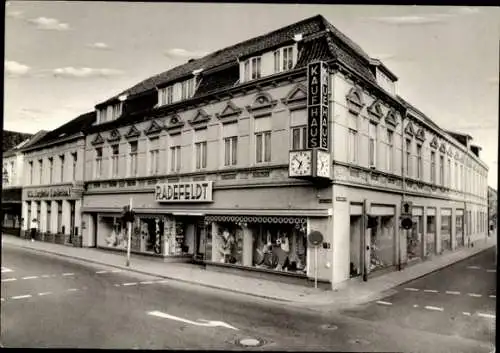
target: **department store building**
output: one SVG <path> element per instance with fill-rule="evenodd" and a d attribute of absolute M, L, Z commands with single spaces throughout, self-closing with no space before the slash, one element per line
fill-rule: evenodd
<path fill-rule="evenodd" d="M 487 167 L 479 158 L 479 148 L 471 144 L 471 136 L 445 131 L 396 93 L 396 75 L 379 61 L 372 58 L 321 16 L 316 16 L 213 53 L 145 80 L 96 106 L 97 121 L 88 130 L 85 138 L 83 171 L 86 186 L 81 210 L 83 246 L 126 251 L 127 244 L 126 227 L 121 220 L 122 208 L 131 202 L 136 215 L 133 225 L 131 248 L 133 252 L 160 257 L 168 261 L 195 261 L 219 270 L 242 271 L 249 275 L 274 275 L 283 280 L 308 282 L 316 276 L 330 287 L 356 276 L 370 277 L 465 246 L 486 236 L 486 191 Z M 400 227 L 401 202 L 412 202 L 413 229 L 405 230 Z M 311 245 L 307 238 L 312 231 L 320 232 L 324 238 L 317 248 Z"/>

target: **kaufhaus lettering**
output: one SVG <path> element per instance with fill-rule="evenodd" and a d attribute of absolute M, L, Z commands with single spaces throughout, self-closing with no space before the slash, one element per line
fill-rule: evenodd
<path fill-rule="evenodd" d="M 328 96 L 329 90 L 329 82 L 328 67 L 326 63 L 322 62 L 315 62 L 308 65 L 308 131 L 307 148 L 319 148 L 327 150 L 329 149 L 329 132 L 328 121 L 329 111 L 328 106 L 329 100 Z"/>
<path fill-rule="evenodd" d="M 169 183 L 157 184 L 155 188 L 155 200 L 158 202 L 212 202 L 212 181 L 206 181 L 204 182 L 178 183 Z"/>

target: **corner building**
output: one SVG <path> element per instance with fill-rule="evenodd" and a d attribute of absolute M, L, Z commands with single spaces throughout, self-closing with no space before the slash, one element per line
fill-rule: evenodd
<path fill-rule="evenodd" d="M 127 246 L 126 228 L 120 217 L 123 207 L 132 202 L 136 217 L 133 226 L 131 248 L 133 252 L 158 256 L 170 261 L 198 261 L 217 269 L 244 271 L 247 275 L 272 276 L 284 280 L 307 282 L 315 277 L 315 252 L 307 236 L 315 230 L 324 236 L 317 250 L 317 274 L 319 281 L 334 286 L 352 276 L 375 273 L 377 269 L 368 263 L 383 263 L 380 268 L 395 268 L 407 262 L 402 230 L 399 226 L 400 203 L 404 198 L 403 136 L 407 118 L 407 106 L 394 90 L 395 77 L 382 63 L 373 59 L 321 16 L 316 16 L 264 35 L 215 52 L 150 78 L 96 106 L 97 122 L 88 131 L 85 141 L 84 165 L 86 189 L 83 199 L 83 245 L 125 251 Z M 308 80 L 308 65 L 321 60 L 326 70 L 321 79 L 329 86 L 322 98 L 326 120 L 320 131 L 327 147 L 309 156 L 321 156 L 321 179 L 299 177 L 307 160 L 310 138 L 315 134 L 308 111 L 311 84 Z M 422 197 L 432 204 L 433 193 L 422 190 Z M 486 173 L 478 159 L 471 158 L 479 172 Z M 297 165 L 295 156 L 301 154 L 307 157 Z M 389 144 L 385 136 L 389 130 L 394 132 Z M 376 228 L 369 226 L 372 218 L 378 219 Z M 425 238 L 425 229 L 418 229 L 421 238 Z M 459 195 L 465 212 L 465 196 Z M 371 244 L 370 250 L 363 251 L 365 243 Z M 390 169 L 385 159 L 390 154 Z M 462 147 L 462 156 L 470 152 Z"/>

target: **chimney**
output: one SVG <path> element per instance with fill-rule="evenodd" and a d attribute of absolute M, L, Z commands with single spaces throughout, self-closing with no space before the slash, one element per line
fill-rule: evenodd
<path fill-rule="evenodd" d="M 298 42 L 302 40 L 303 38 L 303 37 L 302 33 L 298 33 L 300 34 L 295 34 L 294 37 L 294 41 Z"/>
<path fill-rule="evenodd" d="M 193 58 L 192 58 L 188 60 L 188 63 L 190 63 L 196 60 Z"/>

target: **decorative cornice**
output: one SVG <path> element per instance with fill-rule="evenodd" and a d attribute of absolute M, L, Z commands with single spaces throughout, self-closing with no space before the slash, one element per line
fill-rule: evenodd
<path fill-rule="evenodd" d="M 397 111 L 393 108 L 389 110 L 385 117 L 385 120 L 386 124 L 396 127 L 398 125 L 399 119 L 399 115 Z"/>
<path fill-rule="evenodd" d="M 363 100 L 363 94 L 362 90 L 358 87 L 353 87 L 346 96 L 347 108 L 348 106 L 349 111 L 357 115 L 358 114 L 360 113 L 364 105 Z"/>
<path fill-rule="evenodd" d="M 107 139 L 108 142 L 115 142 L 120 140 L 121 139 L 121 135 L 118 130 L 119 129 L 113 129 L 110 133 L 109 137 Z"/>
<path fill-rule="evenodd" d="M 409 121 L 406 126 L 404 132 L 409 135 L 413 137 L 415 134 L 415 133 L 412 122 L 410 121 Z"/>
<path fill-rule="evenodd" d="M 99 132 L 93 140 L 92 140 L 91 144 L 95 146 L 95 145 L 99 145 L 104 143 L 104 139 L 102 137 L 100 133 Z"/>
<path fill-rule="evenodd" d="M 184 122 L 178 114 L 174 114 L 174 115 L 170 117 L 167 121 L 165 128 L 170 135 L 171 133 L 171 135 L 180 133 L 185 123 Z"/>
<path fill-rule="evenodd" d="M 379 99 L 375 99 L 371 105 L 369 106 L 367 110 L 369 114 L 370 118 L 376 117 L 374 118 L 378 119 L 375 121 L 379 121 L 382 118 L 383 114 L 381 106 L 381 102 Z"/>
<path fill-rule="evenodd" d="M 423 141 L 421 142 L 425 141 L 426 137 L 425 139 L 425 131 L 423 127 L 422 127 L 418 129 L 415 136 L 418 140 Z"/>
<path fill-rule="evenodd" d="M 261 92 L 259 93 L 258 93 L 252 105 L 250 106 L 246 106 L 246 109 L 252 114 L 258 113 L 259 114 L 264 114 L 271 113 L 272 109 L 276 106 L 277 102 L 277 100 L 273 100 L 272 96 L 269 93 L 265 92 Z"/>
<path fill-rule="evenodd" d="M 204 109 L 198 109 L 193 119 L 189 120 L 189 124 L 195 129 L 197 129 L 206 128 L 210 119 L 210 115 L 207 114 Z"/>
<path fill-rule="evenodd" d="M 162 127 L 157 121 L 153 120 L 150 125 L 144 132 L 147 136 L 160 133 L 162 131 Z"/>
<path fill-rule="evenodd" d="M 295 85 L 292 89 L 285 97 L 281 99 L 282 103 L 286 105 L 292 105 L 301 104 L 305 105 L 307 100 L 307 88 L 301 83 Z"/>
<path fill-rule="evenodd" d="M 228 101 L 226 107 L 219 113 L 215 113 L 216 117 L 224 123 L 236 122 L 243 109 L 236 106 L 232 101 Z"/>
<path fill-rule="evenodd" d="M 439 148 L 439 151 L 443 153 L 446 153 L 446 144 L 444 143 L 443 142 Z"/>
<path fill-rule="evenodd" d="M 436 149 L 437 149 L 439 145 L 438 141 L 437 136 L 436 137 L 435 135 L 430 143 L 430 147 Z"/>
<path fill-rule="evenodd" d="M 453 157 L 453 151 L 451 145 L 448 149 L 448 156 Z"/>
<path fill-rule="evenodd" d="M 130 139 L 139 137 L 141 133 L 135 126 L 136 125 L 132 125 L 129 130 L 125 136 L 125 138 Z"/>

